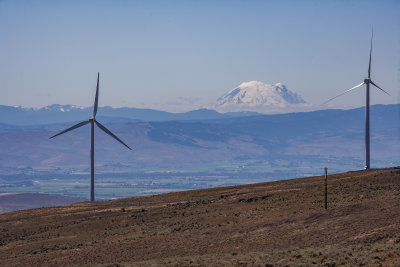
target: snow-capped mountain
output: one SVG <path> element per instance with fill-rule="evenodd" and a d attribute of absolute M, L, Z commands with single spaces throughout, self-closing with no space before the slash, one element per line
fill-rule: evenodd
<path fill-rule="evenodd" d="M 75 110 L 82 110 L 86 108 L 82 107 L 73 105 L 66 104 L 68 105 L 52 104 L 54 105 L 47 106 L 40 109 L 51 111 L 60 112 L 69 112 Z"/>
<path fill-rule="evenodd" d="M 244 82 L 224 95 L 217 99 L 217 103 L 214 107 L 217 111 L 224 112 L 251 111 L 263 113 L 289 112 L 298 109 L 306 107 L 306 103 L 300 95 L 292 91 L 281 83 L 277 83 L 274 85 L 268 84 L 258 81 L 251 81 L 249 82 Z"/>

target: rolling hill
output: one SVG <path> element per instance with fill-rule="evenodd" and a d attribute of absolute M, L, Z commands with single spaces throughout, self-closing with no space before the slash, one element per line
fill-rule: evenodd
<path fill-rule="evenodd" d="M 295 265 L 338 266 L 400 266 L 400 170 L 389 168 L 329 175 L 328 184 L 329 198 L 328 211 L 323 208 L 323 176 L 255 184 L 188 191 L 91 203 L 85 202 L 56 207 L 29 210 L 0 214 L 0 266 L 74 266 L 78 265 L 91 266 L 291 266 Z"/>
<path fill-rule="evenodd" d="M 307 157 L 319 157 L 319 163 L 313 158 L 314 163 L 322 166 L 335 158 L 342 159 L 337 171 L 363 168 L 364 134 L 364 108 L 348 110 L 325 110 L 310 112 L 214 119 L 185 121 L 129 122 L 104 123 L 104 125 L 135 150 L 128 152 L 100 131 L 96 132 L 96 171 L 115 170 L 121 171 L 144 168 L 178 168 L 228 162 L 247 161 L 258 161 L 265 165 L 269 162 L 279 161 L 294 165 Z M 87 170 L 89 154 L 89 127 L 83 127 L 62 136 L 49 140 L 50 136 L 72 125 L 72 123 L 25 126 L 14 126 L 0 123 L 0 171 L 29 169 L 38 170 L 67 170 L 72 169 Z M 376 105 L 371 108 L 371 154 L 373 167 L 396 166 L 400 150 L 399 133 L 399 105 Z M 311 161 L 299 164 L 312 166 Z M 351 163 L 347 166 L 343 159 Z M 339 169 L 344 163 L 346 168 Z"/>
<path fill-rule="evenodd" d="M 78 121 L 90 117 L 92 113 L 92 107 L 81 107 L 70 105 L 64 105 L 55 104 L 41 108 L 29 108 L 0 105 L 0 123 L 23 126 L 32 125 L 40 125 Z M 115 108 L 107 106 L 99 108 L 99 118 L 102 118 L 102 121 L 116 122 L 158 121 L 187 120 L 197 120 L 216 119 L 247 116 L 258 114 L 254 112 L 232 112 L 224 114 L 208 109 L 202 109 L 190 111 L 182 113 L 173 113 L 151 109 L 125 108 Z"/>

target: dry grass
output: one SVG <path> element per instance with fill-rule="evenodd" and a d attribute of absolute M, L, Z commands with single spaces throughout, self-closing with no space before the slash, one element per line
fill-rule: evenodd
<path fill-rule="evenodd" d="M 323 210 L 323 176 L 267 183 L 189 191 L 93 203 L 86 202 L 65 206 L 0 214 L 0 265 L 11 266 L 47 265 L 54 266 L 66 265 L 135 266 L 269 266 L 297 266 L 351 266 L 374 265 L 399 266 L 400 220 L 400 171 L 393 169 L 384 169 L 329 175 L 329 210 Z"/>
<path fill-rule="evenodd" d="M 312 248 L 300 249 L 295 247 L 279 250 L 272 250 L 261 252 L 252 252 L 245 254 L 238 253 L 224 254 L 211 254 L 168 258 L 132 263 L 120 264 L 120 266 L 139 266 L 143 267 L 150 266 L 261 266 L 356 266 L 400 266 L 400 244 L 379 244 L 364 246 L 359 245 L 346 247 L 327 246 L 322 248 Z M 101 265 L 105 267 L 111 265 Z"/>

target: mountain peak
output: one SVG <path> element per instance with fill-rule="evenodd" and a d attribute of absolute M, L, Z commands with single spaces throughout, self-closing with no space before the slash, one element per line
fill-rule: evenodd
<path fill-rule="evenodd" d="M 283 83 L 267 84 L 260 81 L 250 81 L 248 82 L 244 82 L 224 95 L 217 99 L 216 109 L 220 111 L 254 111 L 264 113 L 276 112 L 279 109 L 288 107 L 292 107 L 295 105 L 304 106 L 306 103 L 300 95 L 290 90 Z"/>

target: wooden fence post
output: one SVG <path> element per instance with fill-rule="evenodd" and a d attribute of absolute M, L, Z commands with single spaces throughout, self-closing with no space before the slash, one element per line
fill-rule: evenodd
<path fill-rule="evenodd" d="M 327 193 L 328 195 L 327 188 L 327 167 L 324 167 L 325 177 L 325 209 L 327 209 Z"/>

